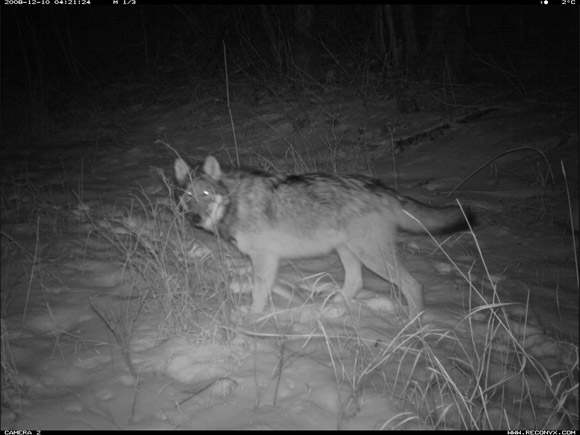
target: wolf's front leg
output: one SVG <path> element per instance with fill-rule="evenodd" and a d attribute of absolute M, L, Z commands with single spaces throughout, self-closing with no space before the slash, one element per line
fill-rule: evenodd
<path fill-rule="evenodd" d="M 254 273 L 254 279 L 252 293 L 253 300 L 252 307 L 252 312 L 257 313 L 263 312 L 267 305 L 268 301 L 278 268 L 279 258 L 271 253 L 264 253 L 262 252 L 249 254 L 252 262 Z"/>

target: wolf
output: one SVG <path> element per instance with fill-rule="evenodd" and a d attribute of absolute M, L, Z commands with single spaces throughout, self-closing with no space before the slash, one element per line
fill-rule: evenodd
<path fill-rule="evenodd" d="M 424 310 L 423 291 L 421 284 L 415 280 L 397 259 L 396 238 L 398 230 L 416 233 L 452 231 L 466 224 L 464 214 L 458 206 L 435 208 L 398 194 L 376 179 L 360 175 L 338 175 L 317 173 L 285 176 L 274 175 L 255 169 L 224 169 L 215 157 L 207 156 L 198 175 L 181 157 L 175 160 L 174 171 L 178 189 L 178 205 L 193 225 L 219 235 L 249 257 L 253 267 L 252 312 L 261 312 L 266 308 L 281 259 L 293 259 L 324 255 L 336 250 L 345 270 L 344 285 L 334 301 L 352 300 L 363 287 L 362 265 L 384 279 L 397 285 L 407 301 L 409 317 L 413 319 Z"/>

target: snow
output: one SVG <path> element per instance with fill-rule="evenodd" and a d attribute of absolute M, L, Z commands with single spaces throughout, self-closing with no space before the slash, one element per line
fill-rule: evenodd
<path fill-rule="evenodd" d="M 154 132 L 141 124 L 132 133 L 152 140 L 127 151 L 111 143 L 88 155 L 87 145 L 67 145 L 67 161 L 58 160 L 59 148 L 53 145 L 38 169 L 31 160 L 28 173 L 3 171 L 7 182 L 2 228 L 3 429 L 287 429 L 570 428 L 578 422 L 578 292 L 569 219 L 557 193 L 542 195 L 521 173 L 546 162 L 528 153 L 512 153 L 508 161 L 497 160 L 495 171 L 478 173 L 453 194 L 479 217 L 473 233 L 436 238 L 402 235 L 399 255 L 411 274 L 425 286 L 426 312 L 410 325 L 396 287 L 365 271 L 365 291 L 349 305 L 333 305 L 330 296 L 345 276 L 336 255 L 284 263 L 279 272 L 271 308 L 262 315 L 250 315 L 251 265 L 232 247 L 210 235 L 179 224 L 172 211 L 169 193 L 155 166 L 171 177 L 174 155 L 154 142 Z M 372 170 L 400 192 L 424 201 L 439 200 L 473 170 L 516 140 L 542 149 L 549 156 L 557 151 L 549 116 L 538 118 L 538 112 L 525 108 L 494 112 L 471 123 L 457 124 L 433 141 L 411 146 L 398 154 L 395 169 L 388 149 L 373 151 Z M 361 101 L 341 106 L 343 136 L 365 128 L 367 140 L 382 141 L 382 121 L 391 109 L 378 105 L 366 116 Z M 278 157 L 269 162 L 282 167 L 286 141 L 277 141 L 256 113 L 246 123 L 254 134 L 270 137 L 271 143 L 246 147 L 243 156 L 248 164 L 260 164 L 259 154 Z M 211 152 L 228 161 L 216 132 L 229 129 L 229 118 L 216 115 L 214 123 L 180 150 L 200 158 Z M 425 124 L 443 122 L 443 115 L 425 112 L 406 118 L 404 137 Z M 286 136 L 295 134 L 281 107 L 272 105 L 271 117 L 282 122 Z M 364 153 L 360 160 L 347 160 L 351 172 L 366 172 Z M 321 144 L 324 123 L 312 127 L 312 144 Z M 312 107 L 309 119 L 320 119 L 325 107 Z M 577 180 L 577 168 L 568 167 L 569 185 Z M 3 367 L 15 369 L 8 382 Z M 314 170 L 326 170 L 322 157 Z M 555 190 L 563 192 L 560 175 Z"/>

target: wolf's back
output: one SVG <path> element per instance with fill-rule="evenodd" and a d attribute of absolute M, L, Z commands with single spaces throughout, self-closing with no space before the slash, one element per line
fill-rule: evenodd
<path fill-rule="evenodd" d="M 411 199 L 402 197 L 400 198 L 401 208 L 396 211 L 397 222 L 401 230 L 416 233 L 425 233 L 425 228 L 430 232 L 436 233 L 457 231 L 467 227 L 467 222 L 463 213 L 460 208 L 456 206 L 439 207 L 432 207 L 421 203 Z M 470 219 L 468 211 L 465 215 Z"/>

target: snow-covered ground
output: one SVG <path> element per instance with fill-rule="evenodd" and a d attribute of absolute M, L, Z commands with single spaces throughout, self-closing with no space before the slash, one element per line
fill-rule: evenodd
<path fill-rule="evenodd" d="M 304 105 L 272 103 L 257 107 L 234 106 L 238 150 L 234 149 L 228 110 L 213 101 L 141 114 L 116 143 L 27 144 L 27 151 L 2 155 L 2 429 L 340 429 L 415 428 L 571 429 L 578 426 L 578 269 L 573 238 L 578 236 L 578 116 L 521 106 L 493 106 L 479 118 L 462 122 L 467 112 L 451 117 L 435 109 L 400 116 L 390 102 L 363 105 L 359 100 Z M 284 263 L 279 273 L 272 307 L 261 316 L 248 314 L 251 264 L 232 247 L 176 218 L 169 189 L 175 155 L 166 143 L 195 164 L 211 153 L 224 162 L 241 162 L 271 171 L 361 172 L 374 175 L 402 193 L 428 203 L 452 203 L 457 199 L 478 217 L 473 231 L 438 237 L 400 235 L 399 254 L 410 273 L 424 285 L 426 308 L 422 318 L 409 325 L 397 288 L 368 272 L 360 299 L 344 307 L 330 303 L 329 293 L 343 282 L 343 270 L 336 255 Z M 159 133 L 172 131 L 170 140 L 157 141 Z M 572 198 L 571 211 L 566 196 L 565 178 Z"/>

